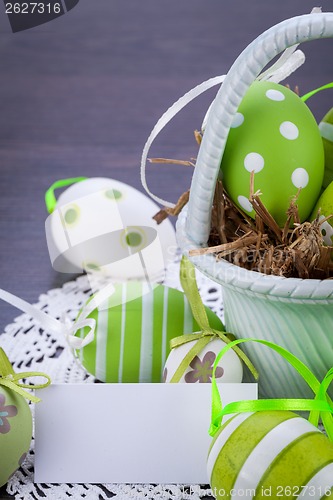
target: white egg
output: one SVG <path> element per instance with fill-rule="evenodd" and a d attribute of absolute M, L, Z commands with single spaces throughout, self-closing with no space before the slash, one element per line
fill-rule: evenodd
<path fill-rule="evenodd" d="M 200 383 L 211 382 L 213 367 L 216 357 L 221 350 L 226 344 L 219 338 L 213 338 L 189 364 L 179 382 L 192 383 Z M 238 383 L 242 382 L 243 372 L 242 362 L 236 353 L 231 348 L 222 358 L 218 364 L 215 375 L 217 383 Z M 167 359 L 164 370 L 164 381 L 170 383 L 176 371 L 186 356 L 198 340 L 194 340 L 172 349 Z"/>
<path fill-rule="evenodd" d="M 165 220 L 159 226 L 152 218 L 160 208 L 145 195 L 127 184 L 109 178 L 91 178 L 72 185 L 60 195 L 55 209 L 46 222 L 46 236 L 51 261 L 55 270 L 63 272 L 99 271 L 115 278 L 124 279 L 132 278 L 139 279 L 144 277 L 153 280 L 162 274 L 167 264 L 174 260 L 177 247 L 174 228 L 169 220 Z"/>

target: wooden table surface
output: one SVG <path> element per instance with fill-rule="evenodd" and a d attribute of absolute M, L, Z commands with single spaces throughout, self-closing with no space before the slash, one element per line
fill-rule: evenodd
<path fill-rule="evenodd" d="M 225 73 L 243 48 L 264 30 L 286 18 L 310 12 L 314 0 L 294 0 L 290 2 L 277 2 L 238 0 L 231 2 L 220 0 L 141 0 L 80 0 L 78 6 L 58 19 L 30 30 L 12 34 L 2 4 L 0 10 L 0 257 L 0 286 L 33 303 L 37 301 L 40 294 L 73 279 L 72 275 L 56 273 L 51 266 L 46 245 L 44 224 L 47 215 L 43 199 L 45 190 L 57 179 L 79 176 L 103 176 L 118 179 L 140 189 L 139 162 L 145 141 L 158 118 L 182 94 L 205 79 Z M 206 109 L 216 91 L 210 91 L 182 112 L 167 128 L 152 149 L 151 155 L 187 159 L 198 154 L 192 131 L 199 127 Z M 289 81 L 292 85 L 299 83 L 302 94 L 329 81 L 332 77 L 332 40 L 322 40 L 303 45 L 308 61 Z M 190 185 L 191 168 L 176 166 L 150 166 L 149 183 L 154 192 L 173 201 Z M 332 105 L 333 89 L 312 98 L 309 104 L 318 121 Z M 0 302 L 0 333 L 19 313 L 7 304 Z M 323 0 L 323 10 L 329 10 L 330 2 Z"/>

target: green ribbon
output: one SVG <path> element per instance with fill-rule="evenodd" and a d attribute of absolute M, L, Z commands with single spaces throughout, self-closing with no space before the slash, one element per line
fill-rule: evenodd
<path fill-rule="evenodd" d="M 186 256 L 183 256 L 181 261 L 180 268 L 180 280 L 182 287 L 189 302 L 192 312 L 193 316 L 197 323 L 203 331 L 212 331 L 209 322 L 206 312 L 205 307 L 201 299 L 197 285 L 194 265 L 190 261 Z M 225 331 L 224 325 L 222 330 Z"/>
<path fill-rule="evenodd" d="M 50 378 L 47 374 L 40 372 L 23 372 L 16 374 L 7 356 L 2 348 L 0 348 L 0 385 L 12 390 L 21 396 L 29 400 L 34 403 L 41 401 L 39 398 L 31 394 L 23 389 L 39 389 L 47 387 L 51 382 Z M 43 384 L 39 384 L 35 385 L 20 383 L 20 380 L 37 376 L 47 378 L 47 382 Z"/>
<path fill-rule="evenodd" d="M 333 378 L 333 367 L 328 372 L 321 383 L 305 364 L 287 350 L 269 341 L 248 338 L 246 339 L 239 339 L 231 342 L 222 349 L 216 358 L 213 369 L 212 378 L 212 405 L 211 422 L 209 433 L 213 437 L 221 425 L 223 416 L 230 414 L 245 412 L 268 411 L 280 410 L 301 411 L 309 411 L 309 422 L 317 427 L 320 417 L 329 439 L 333 442 L 333 403 L 327 394 L 327 390 Z M 288 361 L 298 372 L 311 388 L 315 395 L 315 399 L 278 399 L 256 400 L 239 401 L 230 403 L 223 408 L 221 398 L 215 376 L 215 372 L 219 362 L 223 355 L 231 348 L 240 343 L 249 341 L 262 344 L 274 350 Z"/>
<path fill-rule="evenodd" d="M 196 341 L 193 346 L 183 359 L 170 381 L 170 383 L 178 383 L 184 374 L 186 370 L 192 361 L 204 348 L 208 343 L 217 338 L 228 344 L 235 338 L 233 334 L 227 333 L 225 331 L 224 325 L 222 325 L 223 330 L 218 330 L 211 328 L 204 305 L 198 290 L 195 273 L 195 267 L 186 256 L 183 256 L 181 261 L 180 270 L 180 279 L 182 287 L 189 302 L 193 316 L 199 326 L 201 331 L 197 333 L 186 334 L 175 338 L 170 341 L 170 349 L 173 349 L 189 342 Z M 249 369 L 256 380 L 258 377 L 258 372 L 243 351 L 237 347 L 233 349 Z"/>
<path fill-rule="evenodd" d="M 59 180 L 53 183 L 47 191 L 46 190 L 45 197 L 45 202 L 48 213 L 51 214 L 54 210 L 56 206 L 57 201 L 54 193 L 55 189 L 60 189 L 58 188 L 66 187 L 75 183 L 77 183 L 87 179 L 86 177 L 79 177 L 75 178 L 72 178 Z"/>
<path fill-rule="evenodd" d="M 326 89 L 331 88 L 333 87 L 333 82 L 332 82 L 318 88 L 311 91 L 301 97 L 301 98 L 304 102 L 317 93 L 321 91 Z"/>

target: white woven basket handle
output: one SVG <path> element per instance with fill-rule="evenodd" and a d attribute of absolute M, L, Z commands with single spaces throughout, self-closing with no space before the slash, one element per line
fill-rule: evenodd
<path fill-rule="evenodd" d="M 314 13 L 289 19 L 278 24 L 266 31 L 251 43 L 239 56 L 229 71 L 218 93 L 211 110 L 199 152 L 196 166 L 192 181 L 186 227 L 186 231 L 189 238 L 199 245 L 206 243 L 209 238 L 211 209 L 216 182 L 231 123 L 241 101 L 249 87 L 263 69 L 274 57 L 285 49 L 297 43 L 323 38 L 333 37 L 333 13 Z"/>

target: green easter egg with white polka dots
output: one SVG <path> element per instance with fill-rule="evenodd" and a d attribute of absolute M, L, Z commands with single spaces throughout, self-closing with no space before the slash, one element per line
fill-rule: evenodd
<path fill-rule="evenodd" d="M 250 216 L 254 217 L 255 213 L 249 201 L 250 191 L 250 175 L 254 170 L 254 190 L 262 193 L 261 200 L 280 226 L 284 226 L 287 210 L 291 200 L 301 187 L 298 204 L 301 221 L 305 220 L 311 212 L 320 192 L 324 173 L 324 154 L 323 145 L 318 126 L 313 115 L 307 106 L 294 92 L 283 86 L 270 82 L 257 82 L 252 84 L 241 103 L 230 130 L 221 165 L 222 179 L 226 190 L 233 201 Z"/>
<path fill-rule="evenodd" d="M 331 108 L 319 124 L 319 128 L 323 143 L 325 156 L 325 170 L 324 174 L 323 187 L 326 188 L 333 180 L 333 108 Z"/>
<path fill-rule="evenodd" d="M 311 215 L 310 220 L 314 220 L 317 216 L 320 210 L 320 215 L 319 220 L 323 220 L 328 217 L 332 215 L 332 218 L 322 222 L 320 227 L 323 238 L 324 243 L 329 246 L 333 246 L 333 180 L 329 185 L 324 191 L 320 197 Z"/>
<path fill-rule="evenodd" d="M 148 284 L 132 281 L 115 284 L 115 290 L 106 303 L 96 309 L 87 317 L 95 319 L 96 327 L 93 341 L 81 349 L 76 351 L 77 355 L 85 369 L 90 373 L 103 382 L 162 382 L 163 368 L 170 351 L 170 340 L 185 333 L 191 333 L 199 330 L 199 326 L 194 319 L 187 299 L 184 293 L 175 289 L 160 285 L 148 289 Z M 212 327 L 216 329 L 223 329 L 222 323 L 210 309 L 206 308 L 209 321 Z M 77 331 L 76 336 L 84 337 L 89 331 L 85 328 Z"/>
<path fill-rule="evenodd" d="M 220 427 L 214 438 L 209 451 L 207 462 L 208 475 L 214 496 L 218 499 L 245 497 L 249 499 L 276 498 L 297 498 L 307 492 L 306 498 L 325 498 L 325 493 L 329 499 L 333 488 L 333 445 L 324 434 L 306 420 L 289 411 L 264 411 L 237 414 Z"/>

